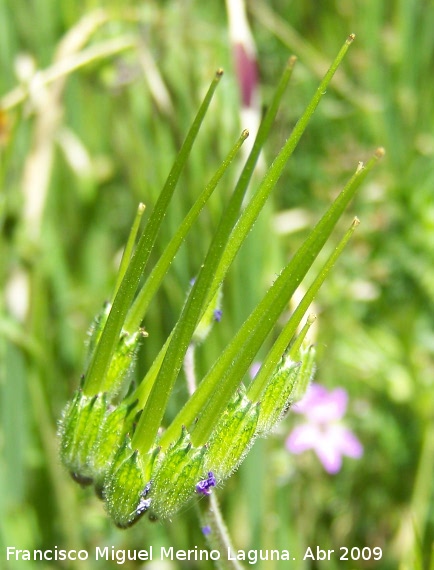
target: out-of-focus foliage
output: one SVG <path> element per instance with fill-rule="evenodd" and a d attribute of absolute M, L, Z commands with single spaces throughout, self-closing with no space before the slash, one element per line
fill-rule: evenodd
<path fill-rule="evenodd" d="M 299 57 L 291 88 L 265 153 L 265 161 L 274 156 L 318 83 L 318 78 L 348 33 L 355 32 L 357 40 L 277 187 L 273 202 L 261 217 L 225 286 L 222 320 L 198 352 L 198 370 L 204 372 L 263 293 L 285 258 L 289 257 L 360 159 L 367 159 L 374 147 L 384 144 L 388 156 L 352 207 L 362 221 L 359 231 L 318 298 L 317 381 L 331 388 L 344 385 L 350 395 L 347 418 L 366 451 L 360 460 L 345 459 L 341 472 L 329 477 L 312 454 L 289 456 L 283 439 L 298 420 L 290 414 L 276 435 L 258 444 L 222 493 L 222 508 L 238 548 L 286 548 L 295 554 L 298 569 L 322 567 L 302 559 L 306 547 L 381 546 L 385 555 L 380 563 L 332 561 L 327 568 L 428 568 L 434 533 L 432 474 L 434 451 L 433 399 L 434 211 L 434 87 L 430 79 L 434 62 L 434 8 L 431 2 L 367 1 L 314 3 L 251 0 L 247 5 L 258 57 L 263 101 L 266 105 L 289 54 Z M 0 104 L 11 103 L 7 97 L 20 83 L 23 101 L 0 113 L 0 284 L 3 294 L 0 307 L 0 545 L 21 548 L 92 548 L 103 545 L 134 549 L 164 545 L 185 548 L 205 544 L 192 509 L 164 524 L 144 522 L 125 533 L 113 528 L 93 494 L 73 486 L 57 460 L 56 422 L 81 373 L 85 351 L 82 342 L 90 321 L 112 291 L 119 257 L 139 200 L 151 209 L 210 78 L 218 66 L 227 70 L 190 161 L 157 245 L 155 260 L 180 220 L 244 126 L 239 121 L 239 101 L 224 2 L 106 2 L 102 12 L 96 2 L 40 2 L 0 2 Z M 214 195 L 197 231 L 180 252 L 145 325 L 150 334 L 138 359 L 139 372 L 145 371 L 177 317 L 191 278 L 195 275 L 232 184 L 226 184 Z M 41 89 L 36 88 L 48 75 L 33 75 L 83 51 L 102 48 L 103 54 Z M 76 564 L 77 568 L 111 567 L 91 562 Z M 270 570 L 284 565 L 268 561 L 263 567 Z M 185 398 L 181 385 L 175 398 Z M 74 28 L 75 36 L 62 40 Z M 29 562 L 26 568 L 44 568 Z"/>

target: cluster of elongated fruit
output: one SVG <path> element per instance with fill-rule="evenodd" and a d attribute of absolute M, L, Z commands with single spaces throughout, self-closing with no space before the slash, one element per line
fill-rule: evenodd
<path fill-rule="evenodd" d="M 221 484 L 238 467 L 256 438 L 267 435 L 274 428 L 290 405 L 303 395 L 313 372 L 314 349 L 304 342 L 310 323 L 309 317 L 297 337 L 296 332 L 318 291 L 358 224 L 356 219 L 327 259 L 270 348 L 255 379 L 245 386 L 241 383 L 249 367 L 330 236 L 340 218 L 365 178 L 385 152 L 380 147 L 366 164 L 359 163 L 353 175 L 289 261 L 202 380 L 193 394 L 164 431 L 161 427 L 167 405 L 189 345 L 202 342 L 209 329 L 211 320 L 220 318 L 220 288 L 237 253 L 252 228 L 354 37 L 349 35 L 293 130 L 246 206 L 242 207 L 246 191 L 262 147 L 270 131 L 295 62 L 291 57 L 259 130 L 254 144 L 218 226 L 196 280 L 172 332 L 139 385 L 126 394 L 138 347 L 146 332 L 138 327 L 145 319 L 150 302 L 187 234 L 247 135 L 245 130 L 185 217 L 157 264 L 142 283 L 149 257 L 172 196 L 222 72 L 218 71 L 202 103 L 139 240 L 135 242 L 143 208 L 139 210 L 126 247 L 112 304 L 106 306 L 94 326 L 90 337 L 88 366 L 80 387 L 65 408 L 60 426 L 61 460 L 75 479 L 83 484 L 93 484 L 115 523 L 127 528 L 146 512 L 152 517 L 169 517 L 196 494 L 209 494 L 214 486 Z"/>
<path fill-rule="evenodd" d="M 65 408 L 60 427 L 61 459 L 75 480 L 84 485 L 93 484 L 98 495 L 104 500 L 108 513 L 119 527 L 129 527 L 147 511 L 152 518 L 168 517 L 173 514 L 195 495 L 209 494 L 212 487 L 222 482 L 237 469 L 256 438 L 270 433 L 285 413 L 292 402 L 298 387 L 307 385 L 314 369 L 314 348 L 310 346 L 301 347 L 295 360 L 289 354 L 283 358 L 256 402 L 249 398 L 249 390 L 242 383 L 213 430 L 206 444 L 199 446 L 193 444 L 191 436 L 194 426 L 183 426 L 176 441 L 165 450 L 160 447 L 158 437 L 151 452 L 144 457 L 132 447 L 131 441 L 140 412 L 136 401 L 131 401 L 127 396 L 120 400 L 116 394 L 125 372 L 133 365 L 134 357 L 143 334 L 139 332 L 131 337 L 122 336 L 109 371 L 113 378 L 113 391 L 86 396 L 80 388 Z M 101 321 L 92 336 L 97 336 Z"/>

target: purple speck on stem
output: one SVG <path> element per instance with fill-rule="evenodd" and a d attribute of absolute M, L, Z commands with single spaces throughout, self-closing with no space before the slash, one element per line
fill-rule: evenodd
<path fill-rule="evenodd" d="M 202 532 L 205 536 L 211 534 L 211 527 L 208 525 L 205 526 L 201 528 Z"/>
<path fill-rule="evenodd" d="M 214 312 L 214 319 L 216 322 L 220 322 L 222 317 L 222 310 L 218 309 L 217 308 Z"/>
<path fill-rule="evenodd" d="M 207 478 L 198 482 L 196 485 L 196 492 L 200 494 L 206 495 L 210 495 L 211 493 L 211 489 L 209 488 L 216 486 L 216 480 L 214 475 L 212 471 L 210 471 Z"/>

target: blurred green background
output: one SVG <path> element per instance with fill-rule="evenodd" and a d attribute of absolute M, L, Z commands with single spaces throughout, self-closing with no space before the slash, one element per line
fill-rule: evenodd
<path fill-rule="evenodd" d="M 257 443 L 240 469 L 218 493 L 236 547 L 290 549 L 298 562 L 263 562 L 266 570 L 333 568 L 433 569 L 434 507 L 432 483 L 434 462 L 433 354 L 434 350 L 434 82 L 434 5 L 431 0 L 371 0 L 312 2 L 249 0 L 246 8 L 259 61 L 261 103 L 266 106 L 289 54 L 296 54 L 299 62 L 263 157 L 269 165 L 316 88 L 322 74 L 350 31 L 358 36 L 265 210 L 230 273 L 224 292 L 224 318 L 197 355 L 199 373 L 208 367 L 359 162 L 382 144 L 387 156 L 367 182 L 340 229 L 357 213 L 363 224 L 321 292 L 315 308 L 319 316 L 317 382 L 329 387 L 344 386 L 351 396 L 346 420 L 366 448 L 361 460 L 346 459 L 338 475 L 328 476 L 314 455 L 289 456 L 283 440 L 298 420 L 290 413 L 274 436 Z M 0 275 L 2 295 L 0 303 L 0 568 L 8 568 L 4 547 L 92 549 L 105 545 L 136 550 L 150 546 L 205 547 L 193 506 L 170 521 L 151 523 L 145 520 L 128 531 L 120 531 L 108 520 L 98 499 L 72 482 L 57 457 L 56 423 L 82 372 L 86 329 L 114 286 L 117 264 L 139 201 L 150 211 L 203 94 L 217 66 L 226 71 L 197 141 L 154 252 L 155 260 L 186 211 L 245 125 L 240 121 L 240 101 L 228 27 L 227 5 L 222 1 L 106 1 L 0 0 Z M 137 364 L 141 376 L 177 319 L 189 282 L 198 269 L 238 170 L 236 166 L 226 177 L 177 258 L 144 324 L 150 333 Z M 307 546 L 327 548 L 381 546 L 384 557 L 379 561 L 301 561 Z M 70 568 L 115 568 L 116 562 L 97 563 L 91 558 Z M 63 568 L 62 564 L 25 562 L 10 568 Z M 208 563 L 172 562 L 163 568 L 208 568 Z M 171 405 L 177 407 L 185 392 L 181 380 Z"/>

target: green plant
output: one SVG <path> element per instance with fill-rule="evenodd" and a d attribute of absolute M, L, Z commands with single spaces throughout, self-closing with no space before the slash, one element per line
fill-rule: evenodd
<path fill-rule="evenodd" d="M 159 260 L 141 285 L 141 280 L 174 191 L 222 73 L 218 71 L 207 93 L 138 242 L 134 247 L 143 210 L 140 205 L 121 265 L 112 301 L 105 306 L 91 330 L 87 368 L 79 388 L 64 410 L 60 432 L 62 460 L 75 479 L 83 484 L 93 483 L 115 523 L 121 527 L 128 527 L 147 511 L 154 517 L 170 516 L 196 494 L 209 495 L 212 487 L 224 481 L 238 466 L 257 437 L 268 434 L 293 402 L 302 396 L 312 375 L 313 351 L 306 346 L 305 336 L 312 321 L 310 317 L 298 335 L 297 330 L 316 293 L 351 236 L 358 222 L 354 222 L 320 270 L 265 358 L 259 373 L 246 388 L 241 382 L 254 358 L 276 323 L 296 289 L 305 277 L 359 186 L 383 152 L 380 148 L 366 165 L 359 164 L 353 176 L 204 377 L 183 407 L 165 429 L 161 428 L 169 397 L 187 354 L 199 340 L 203 341 L 220 309 L 222 285 L 228 270 L 252 227 L 354 38 L 349 36 L 285 144 L 246 206 L 242 205 L 259 153 L 269 133 L 296 59 L 291 58 L 260 128 L 251 152 L 218 226 L 200 271 L 191 287 L 177 324 L 138 387 L 130 383 L 130 373 L 139 344 L 146 341 L 147 334 L 141 327 L 151 301 L 186 235 L 248 134 L 244 132 L 182 222 Z"/>

